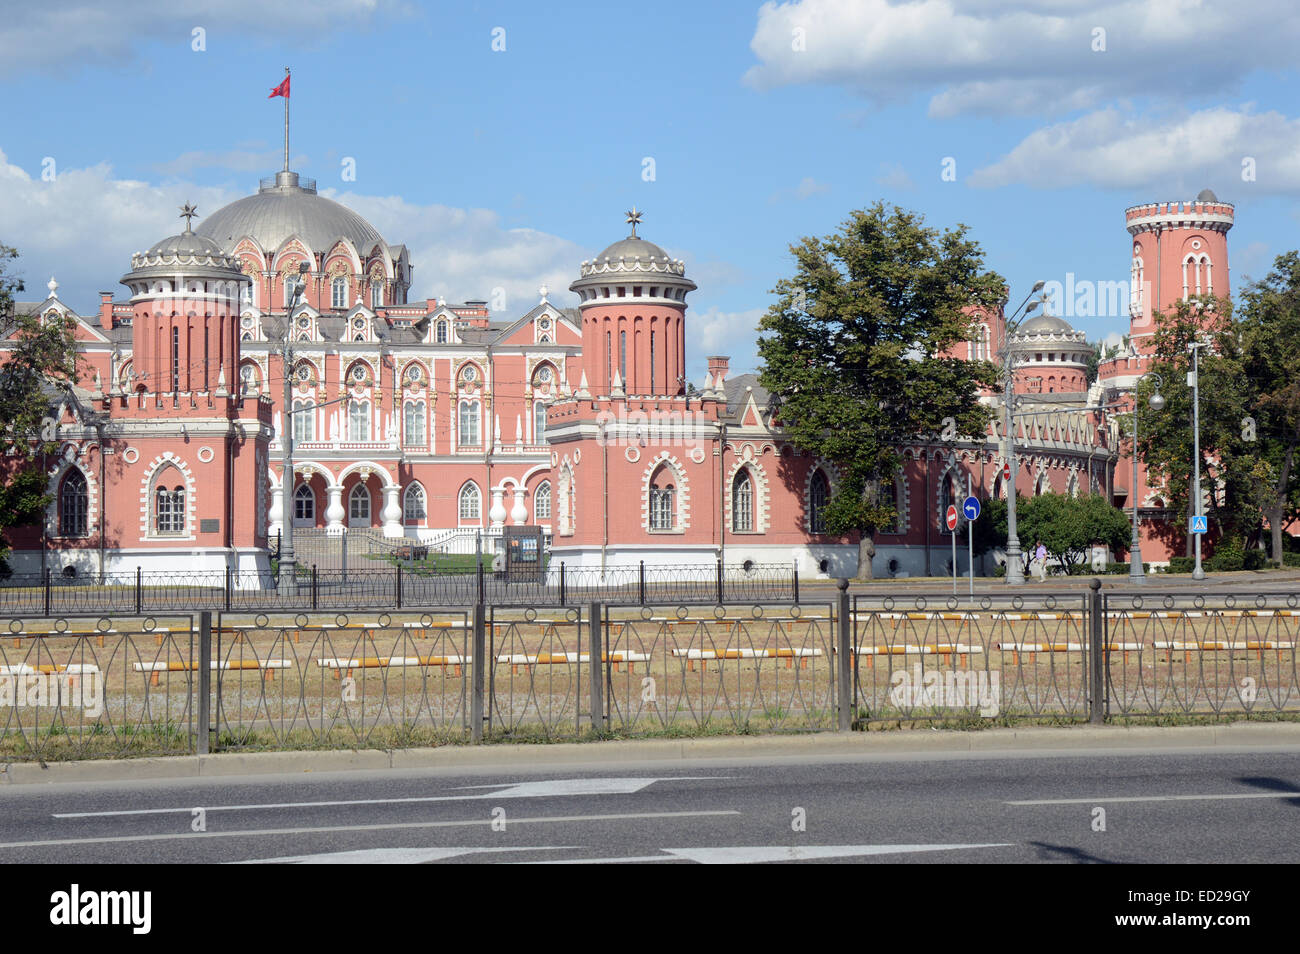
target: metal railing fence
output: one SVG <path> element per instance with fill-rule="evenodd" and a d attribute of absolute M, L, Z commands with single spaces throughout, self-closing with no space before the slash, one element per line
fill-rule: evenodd
<path fill-rule="evenodd" d="M 466 601 L 457 606 L 375 611 L 210 610 L 131 617 L 37 615 L 0 619 L 0 755 L 9 760 L 199 753 L 226 750 L 335 746 L 393 748 L 499 739 L 552 740 L 602 733 L 624 736 L 682 733 L 845 730 L 898 723 L 1079 722 L 1177 715 L 1219 717 L 1300 714 L 1296 652 L 1300 634 L 1300 593 L 1067 592 L 955 598 L 850 596 L 844 588 L 829 602 L 622 599 L 570 605 Z"/>

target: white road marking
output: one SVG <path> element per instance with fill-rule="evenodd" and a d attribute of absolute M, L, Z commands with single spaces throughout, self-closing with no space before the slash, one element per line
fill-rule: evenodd
<path fill-rule="evenodd" d="M 256 829 L 231 831 L 181 832 L 158 834 L 90 837 L 40 840 L 0 843 L 0 849 L 179 840 L 200 840 L 214 838 L 247 837 L 416 829 L 490 826 L 495 819 L 487 817 L 473 820 L 441 821 L 271 829 Z M 510 817 L 509 825 L 537 823 L 611 821 L 624 820 L 699 817 L 736 816 L 743 814 L 735 810 L 702 810 L 696 811 L 538 817 Z"/>
<path fill-rule="evenodd" d="M 1237 800 L 1279 798 L 1300 798 L 1300 790 L 1290 792 L 1175 795 L 1143 796 L 1124 796 L 1085 798 L 1031 800 L 1008 801 L 1003 804 L 1018 806 L 1097 804 L 1104 803 L 1181 801 L 1214 800 Z"/>
<path fill-rule="evenodd" d="M 207 806 L 202 806 L 206 812 L 254 810 L 301 809 L 366 805 L 403 804 L 512 798 L 560 797 L 611 794 L 634 794 L 659 781 L 702 780 L 726 777 L 666 777 L 662 778 L 611 778 L 567 779 L 498 784 L 507 786 L 500 790 L 475 794 L 377 799 L 369 799 Z M 196 806 L 145 809 L 54 813 L 52 817 L 62 819 L 168 814 L 191 814 Z"/>
<path fill-rule="evenodd" d="M 1011 843 L 988 844 L 884 845 L 816 846 L 767 846 L 705 847 L 661 849 L 666 854 L 655 856 L 636 856 L 617 858 L 596 858 L 547 860 L 527 863 L 532 864 L 594 864 L 637 863 L 667 861 L 689 861 L 702 864 L 746 864 L 899 854 L 990 848 L 1013 847 Z"/>
<path fill-rule="evenodd" d="M 537 851 L 559 851 L 576 850 L 571 847 L 548 846 L 538 847 L 521 846 L 488 848 L 478 847 L 447 847 L 365 849 L 350 851 L 311 854 L 232 862 L 234 864 L 422 864 L 464 855 Z"/>

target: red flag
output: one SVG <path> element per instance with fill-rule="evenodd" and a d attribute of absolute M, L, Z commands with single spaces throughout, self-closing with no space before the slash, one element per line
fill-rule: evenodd
<path fill-rule="evenodd" d="M 290 93 L 290 76 L 286 75 L 285 79 L 276 87 L 269 94 L 268 98 L 273 98 L 277 96 L 282 96 L 289 99 Z"/>

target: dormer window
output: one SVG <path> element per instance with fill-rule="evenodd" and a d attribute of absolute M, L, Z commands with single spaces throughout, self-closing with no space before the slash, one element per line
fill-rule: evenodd
<path fill-rule="evenodd" d="M 436 343 L 441 344 L 449 343 L 449 323 L 445 320 L 440 320 L 436 326 L 435 339 Z"/>

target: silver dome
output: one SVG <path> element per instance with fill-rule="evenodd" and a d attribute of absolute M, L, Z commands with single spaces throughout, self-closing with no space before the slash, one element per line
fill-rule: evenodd
<path fill-rule="evenodd" d="M 206 236 L 188 231 L 166 238 L 152 246 L 145 255 L 152 257 L 163 255 L 190 255 L 223 256 L 223 250 L 217 242 Z"/>
<path fill-rule="evenodd" d="M 1019 335 L 1038 334 L 1072 334 L 1074 330 L 1070 324 L 1061 318 L 1047 315 L 1039 315 L 1021 324 L 1015 333 Z"/>
<path fill-rule="evenodd" d="M 668 262 L 669 258 L 664 250 L 655 244 L 638 237 L 628 237 L 612 244 L 594 258 L 594 262 L 603 263 L 607 258 L 612 264 L 624 259 L 630 263 L 639 258 L 643 262 Z"/>
<path fill-rule="evenodd" d="M 1203 189 L 1197 196 L 1195 200 L 1203 202 L 1217 202 L 1219 201 L 1215 193 L 1210 188 Z"/>
<path fill-rule="evenodd" d="M 257 193 L 234 202 L 207 216 L 196 231 L 214 239 L 228 252 L 232 252 L 238 241 L 245 235 L 251 236 L 267 251 L 275 250 L 289 237 L 296 235 L 318 254 L 326 252 L 340 237 L 350 241 L 360 256 L 366 256 L 376 244 L 383 242 L 382 237 L 364 218 L 341 204 L 316 194 L 314 183 L 302 186 L 296 173 L 281 172 L 271 181 L 265 181 Z"/>

